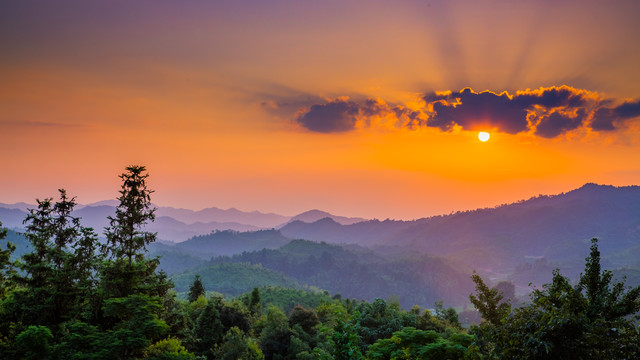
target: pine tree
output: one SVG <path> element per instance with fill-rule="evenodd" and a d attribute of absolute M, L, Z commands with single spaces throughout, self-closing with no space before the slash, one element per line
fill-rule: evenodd
<path fill-rule="evenodd" d="M 104 230 L 107 238 L 107 250 L 113 258 L 127 258 L 129 265 L 134 260 L 142 260 L 148 244 L 156 240 L 156 233 L 149 232 L 144 230 L 146 224 L 155 220 L 155 209 L 151 207 L 150 194 L 154 192 L 147 189 L 146 182 L 148 175 L 144 166 L 133 165 L 126 168 L 126 172 L 119 176 L 123 181 L 119 199 L 120 203 L 117 207 L 115 217 L 108 216 L 111 225 Z"/>
<path fill-rule="evenodd" d="M 200 275 L 195 275 L 194 281 L 190 287 L 188 297 L 189 302 L 193 302 L 197 300 L 200 296 L 205 295 L 205 289 L 203 285 L 201 280 Z"/>

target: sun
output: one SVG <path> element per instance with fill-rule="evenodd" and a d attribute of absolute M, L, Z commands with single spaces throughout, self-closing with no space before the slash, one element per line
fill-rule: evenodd
<path fill-rule="evenodd" d="M 479 132 L 478 135 L 478 139 L 483 142 L 485 142 L 489 140 L 490 136 L 491 135 L 487 132 Z"/>

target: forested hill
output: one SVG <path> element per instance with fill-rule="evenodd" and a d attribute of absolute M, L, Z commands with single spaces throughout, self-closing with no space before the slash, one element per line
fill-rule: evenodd
<path fill-rule="evenodd" d="M 521 263 L 543 258 L 549 261 L 578 266 L 587 255 L 586 245 L 592 237 L 598 237 L 608 266 L 620 266 L 636 264 L 624 252 L 640 243 L 640 186 L 619 187 L 591 184 L 587 184 L 578 189 L 554 196 L 540 196 L 511 204 L 410 221 L 371 221 L 348 225 L 341 225 L 327 219 L 308 224 L 300 222 L 291 223 L 281 229 L 282 234 L 289 237 L 336 243 L 355 243 L 380 248 L 397 247 L 450 257 L 474 267 L 501 273 L 508 273 Z"/>
<path fill-rule="evenodd" d="M 266 249 L 234 255 L 214 258 L 209 265 L 189 272 L 186 278 L 191 280 L 196 273 L 202 275 L 204 281 L 217 281 L 206 278 L 207 274 L 221 275 L 219 271 L 212 271 L 208 269 L 226 263 L 254 264 L 284 274 L 300 283 L 328 290 L 332 294 L 338 293 L 345 297 L 370 300 L 398 296 L 401 304 L 407 308 L 413 305 L 432 306 L 436 301 L 443 300 L 447 304 L 462 305 L 468 302 L 468 296 L 473 290 L 469 269 L 462 269 L 443 258 L 422 254 L 396 256 L 382 255 L 363 249 L 357 251 L 334 245 L 303 240 L 295 240 L 277 249 Z M 184 274 L 175 275 L 175 279 L 183 279 Z"/>

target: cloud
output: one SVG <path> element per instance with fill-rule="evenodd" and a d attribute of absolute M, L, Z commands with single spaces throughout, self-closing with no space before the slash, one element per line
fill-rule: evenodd
<path fill-rule="evenodd" d="M 432 110 L 431 116 L 427 126 L 437 127 L 446 131 L 457 125 L 467 130 L 473 130 L 479 128 L 494 129 L 511 134 L 531 131 L 540 136 L 550 138 L 555 137 L 586 124 L 592 109 L 601 101 L 597 93 L 566 86 L 519 91 L 512 95 L 505 91 L 499 94 L 490 91 L 476 92 L 468 87 L 458 92 L 435 93 L 426 95 L 422 98 Z"/>
<path fill-rule="evenodd" d="M 595 112 L 594 119 L 592 123 L 592 128 L 599 131 L 614 130 L 619 126 L 623 124 L 626 120 L 640 117 L 640 100 L 633 101 L 629 100 L 616 107 L 601 107 Z"/>
<path fill-rule="evenodd" d="M 341 97 L 300 109 L 295 117 L 295 121 L 310 131 L 326 133 L 350 131 L 358 127 L 375 126 L 382 124 L 397 128 L 416 129 L 422 127 L 434 127 L 446 132 L 456 128 L 473 131 L 480 130 L 498 131 L 510 134 L 528 133 L 545 138 L 555 138 L 578 129 L 589 129 L 593 131 L 611 131 L 621 128 L 628 120 L 640 117 L 640 100 L 628 100 L 619 105 L 614 105 L 613 99 L 605 99 L 599 93 L 567 86 L 553 86 L 530 90 L 520 90 L 511 95 L 506 91 L 499 93 L 488 91 L 477 92 L 470 88 L 465 88 L 459 91 L 434 92 L 421 96 L 422 105 L 410 107 L 403 104 L 391 104 L 379 99 L 351 100 L 347 97 Z"/>
<path fill-rule="evenodd" d="M 340 98 L 332 100 L 325 104 L 315 104 L 310 107 L 308 111 L 304 110 L 297 115 L 295 121 L 311 131 L 324 133 L 341 132 L 352 130 L 355 126 L 360 106 L 356 103 L 344 98 Z"/>

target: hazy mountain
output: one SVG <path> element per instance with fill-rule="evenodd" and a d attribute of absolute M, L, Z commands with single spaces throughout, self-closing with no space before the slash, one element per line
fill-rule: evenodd
<path fill-rule="evenodd" d="M 291 218 L 288 222 L 301 221 L 307 223 L 311 223 L 325 218 L 329 218 L 338 223 L 344 225 L 349 225 L 367 220 L 363 218 L 337 216 L 321 210 L 313 209 L 315 210 L 310 210 L 297 215 Z"/>
<path fill-rule="evenodd" d="M 37 204 L 30 204 L 22 202 L 18 202 L 20 203 L 8 204 L 0 203 L 0 208 L 11 209 L 17 209 L 27 213 L 28 209 L 33 209 L 37 208 Z"/>
<path fill-rule="evenodd" d="M 7 228 L 14 229 L 23 229 L 23 220 L 27 217 L 27 212 L 16 208 L 8 208 L 0 207 L 0 222 L 2 222 L 2 226 Z M 0 204 L 1 207 L 5 204 Z"/>
<path fill-rule="evenodd" d="M 391 237 L 395 234 L 415 224 L 417 222 L 388 220 L 383 221 L 375 220 L 371 220 L 348 225 L 344 225 L 340 224 L 331 218 L 326 217 L 311 223 L 307 223 L 299 220 L 290 222 L 280 229 L 283 235 L 292 238 L 298 238 L 317 241 L 323 241 L 336 244 L 347 243 L 353 243 L 365 246 L 369 246 L 377 244 L 384 238 Z"/>
<path fill-rule="evenodd" d="M 223 223 L 234 223 L 251 225 L 255 228 L 273 228 L 284 222 L 288 221 L 289 217 L 272 213 L 264 213 L 256 211 L 250 212 L 244 212 L 234 208 L 224 210 L 214 207 L 204 209 L 196 211 L 186 209 L 167 207 L 159 207 L 156 213 L 159 216 L 167 216 L 183 222 L 189 224 L 196 222 L 200 222 L 205 223 L 213 221 Z"/>
<path fill-rule="evenodd" d="M 462 305 L 468 301 L 468 296 L 473 290 L 469 269 L 458 266 L 443 258 L 424 254 L 413 254 L 401 257 L 385 256 L 361 249 L 353 251 L 344 247 L 325 243 L 320 243 L 303 240 L 294 240 L 277 249 L 265 249 L 253 252 L 245 252 L 233 256 L 213 259 L 213 263 L 218 264 L 233 262 L 243 264 L 247 263 L 254 264 L 279 272 L 302 283 L 329 290 L 332 294 L 339 293 L 345 297 L 370 300 L 377 298 L 387 298 L 393 295 L 399 296 L 402 305 L 407 308 L 413 305 L 432 306 L 435 301 L 444 300 L 447 304 Z"/>
<path fill-rule="evenodd" d="M 599 238 L 601 251 L 611 267 L 630 265 L 637 262 L 624 250 L 640 244 L 640 186 L 619 187 L 591 184 L 587 184 L 578 189 L 554 196 L 541 196 L 511 204 L 410 221 L 368 221 L 350 225 L 342 225 L 325 218 L 312 223 L 297 221 L 289 223 L 280 230 L 284 236 L 336 243 L 354 243 L 383 248 L 393 247 L 445 256 L 496 276 L 504 276 L 512 272 L 519 264 L 535 262 L 540 257 L 559 264 L 571 274 L 579 272 L 589 251 L 589 240 L 594 237 Z M 618 256 L 607 256 L 614 253 Z"/>
<path fill-rule="evenodd" d="M 196 236 L 188 240 L 175 245 L 175 249 L 201 258 L 208 259 L 213 256 L 217 256 L 237 254 L 247 251 L 251 251 L 260 250 L 266 248 L 270 249 L 277 248 L 292 240 L 284 236 L 277 230 L 261 230 L 250 232 L 218 231 L 205 235 Z"/>
<path fill-rule="evenodd" d="M 327 217 L 341 224 L 352 224 L 365 219 L 359 218 L 353 218 L 338 216 L 318 210 L 307 211 L 292 218 L 272 213 L 252 212 L 244 212 L 234 208 L 224 210 L 213 207 L 197 211 L 170 207 L 158 207 L 156 213 L 156 221 L 148 226 L 147 230 L 158 233 L 158 239 L 174 242 L 180 242 L 197 235 L 205 235 L 218 230 L 251 231 L 280 227 L 291 221 L 299 221 L 310 222 Z M 118 204 L 118 200 L 105 200 L 85 205 L 78 204 L 73 215 L 81 218 L 81 222 L 85 226 L 92 227 L 100 236 L 109 224 L 107 217 L 115 215 L 115 209 Z M 16 229 L 23 229 L 22 222 L 27 215 L 27 208 L 37 208 L 37 205 L 23 203 L 9 204 L 0 204 L 0 219 L 6 227 Z"/>

